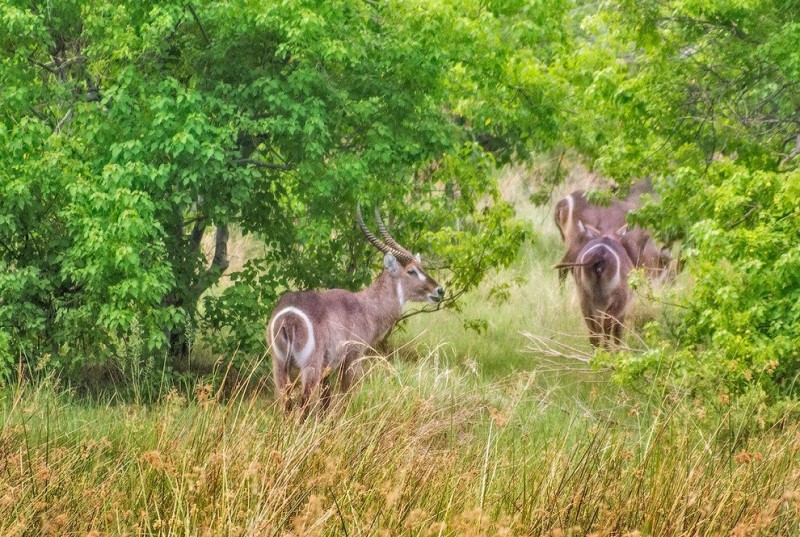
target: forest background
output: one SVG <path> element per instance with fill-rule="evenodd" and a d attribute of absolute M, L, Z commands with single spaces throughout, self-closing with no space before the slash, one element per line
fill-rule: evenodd
<path fill-rule="evenodd" d="M 603 375 L 602 393 L 650 416 L 637 438 L 663 434 L 661 416 L 680 401 L 719 420 L 696 427 L 699 436 L 725 445 L 730 482 L 703 482 L 698 490 L 663 489 L 663 497 L 726 497 L 742 476 L 730 467 L 751 430 L 793 426 L 800 368 L 800 47 L 800 3 L 795 0 L 429 1 L 22 2 L 7 0 L 0 5 L 0 380 L 6 388 L 2 447 L 20 455 L 18 476 L 6 470 L 11 523 L 45 524 L 50 487 L 30 462 L 70 445 L 64 460 L 73 462 L 75 438 L 108 439 L 108 431 L 82 429 L 85 411 L 111 429 L 119 400 L 153 412 L 145 421 L 171 420 L 176 397 L 198 413 L 232 370 L 260 379 L 269 375 L 263 331 L 272 305 L 285 289 L 363 286 L 376 273 L 378 260 L 358 232 L 353 217 L 356 204 L 381 207 L 399 241 L 423 253 L 449 291 L 444 307 L 461 331 L 434 335 L 426 351 L 412 345 L 416 333 L 443 311 L 413 317 L 393 342 L 408 359 L 397 363 L 396 377 L 435 397 L 441 359 L 461 375 L 486 367 L 476 387 L 459 376 L 452 393 L 481 400 L 479 415 L 462 415 L 452 402 L 434 407 L 451 418 L 446 438 L 454 442 L 453 418 L 474 435 L 467 444 L 490 461 L 492 430 L 520 408 L 514 372 L 481 364 L 520 364 L 519 351 L 502 347 L 490 306 L 510 301 L 519 311 L 539 301 L 558 311 L 570 307 L 545 267 L 558 256 L 546 226 L 551 203 L 580 165 L 626 189 L 636 179 L 652 178 L 658 198 L 632 217 L 680 255 L 683 272 L 674 288 L 653 294 L 645 282 L 632 282 L 658 312 L 635 329 L 635 343 L 625 352 L 592 356 L 593 368 L 578 375 Z M 648 508 L 623 504 L 602 512 L 602 497 L 553 520 L 531 515 L 561 494 L 501 498 L 487 520 L 520 531 L 566 529 L 574 521 L 587 533 L 610 513 L 621 513 L 617 530 L 645 526 Z M 795 527 L 784 483 L 795 485 L 790 432 L 752 438 L 775 449 L 774 470 L 747 484 L 777 493 L 773 516 L 750 514 L 746 497 L 738 519 L 713 516 L 687 500 L 676 504 L 697 514 L 681 520 L 696 531 L 767 519 L 783 532 Z M 376 504 L 345 514 L 324 486 L 310 496 L 287 482 L 278 497 L 267 487 L 253 495 L 281 498 L 295 507 L 285 519 L 264 518 L 240 505 L 225 516 L 213 510 L 208 527 L 230 530 L 241 512 L 280 530 L 316 513 L 323 528 L 346 528 Z M 458 512 L 434 499 L 461 491 L 454 474 L 420 476 L 421 510 L 451 531 L 492 493 L 486 465 Z M 177 528 L 175 521 L 152 509 L 168 495 L 175 506 L 184 504 L 165 472 L 161 500 L 119 489 L 120 497 L 138 497 L 140 512 L 117 511 L 116 527 Z M 414 430 L 419 411 L 379 374 L 366 378 L 363 394 L 382 393 Z M 611 480 L 621 452 L 574 459 L 585 444 L 578 441 L 563 455 Z M 712 475 L 726 457 L 696 446 L 688 433 L 676 441 Z M 595 431 L 592 442 L 610 441 L 649 463 L 651 446 Z M 132 454 L 152 474 L 170 467 L 154 458 L 162 438 Z M 211 414 L 255 401 L 243 391 L 203 418 L 209 429 L 231 432 Z M 510 169 L 523 171 L 524 197 L 509 197 L 501 182 Z M 441 336 L 475 342 L 468 352 L 440 353 Z M 619 498 L 636 498 L 633 472 L 614 481 Z M 652 474 L 673 483 L 692 467 L 663 465 Z M 112 532 L 109 521 L 85 526 L 72 503 L 65 523 Z M 362 393 L 349 410 L 356 424 L 371 412 Z M 403 529 L 415 507 L 409 504 L 403 515 L 378 525 Z M 252 422 L 283 431 L 272 411 Z M 386 468 L 405 468 L 403 441 Z M 312 455 L 309 468 L 286 465 L 300 476 L 319 471 Z M 231 263 L 235 246 L 247 245 L 243 263 Z M 618 389 L 649 394 L 636 403 Z M 483 399 L 505 401 L 493 415 Z M 558 404 L 574 407 L 579 398 L 571 393 Z M 24 424 L 40 419 L 35 439 Z M 129 460 L 125 450 L 114 452 L 109 461 Z M 511 469 L 505 481 L 528 483 Z M 48 421 L 52 411 L 65 417 L 58 425 Z M 250 452 L 271 461 L 273 450 Z M 530 516 L 504 520 L 515 509 Z M 558 375 L 573 374 L 562 359 Z M 459 452 L 461 462 L 482 459 Z"/>

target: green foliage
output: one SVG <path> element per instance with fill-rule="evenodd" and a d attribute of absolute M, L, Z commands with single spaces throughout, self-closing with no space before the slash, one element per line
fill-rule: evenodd
<path fill-rule="evenodd" d="M 535 131 L 554 131 L 554 112 L 530 113 L 504 79 L 513 70 L 515 83 L 549 106 L 559 87 L 538 70 L 521 69 L 515 55 L 547 63 L 563 37 L 558 23 L 568 5 L 557 1 L 525 23 L 530 6 L 402 2 L 386 5 L 350 0 L 331 2 L 163 2 L 156 5 L 75 0 L 41 7 L 19 2 L 3 3 L 0 114 L 0 328 L 1 373 L 21 359 L 33 369 L 44 352 L 53 356 L 49 363 L 70 369 L 128 354 L 125 344 L 135 326 L 145 353 L 185 354 L 189 348 L 188 326 L 200 326 L 231 337 L 214 339 L 221 345 L 263 350 L 263 322 L 277 296 L 285 289 L 363 285 L 372 275 L 374 257 L 352 223 L 355 204 L 381 205 L 399 239 L 424 253 L 436 253 L 456 295 L 475 285 L 492 266 L 508 264 L 524 235 L 509 206 L 500 203 L 492 173 L 495 155 L 508 159 L 510 147 L 522 153 Z M 228 268 L 227 237 L 232 227 L 264 244 L 260 255 L 231 277 L 233 285 L 221 292 L 206 293 Z M 215 235 L 213 258 L 201 250 L 203 235 Z M 553 46 L 521 49 L 515 45 L 529 40 Z M 482 141 L 502 139 L 494 148 Z"/>
<path fill-rule="evenodd" d="M 189 327 L 197 327 L 221 348 L 263 352 L 263 324 L 273 302 L 287 288 L 360 287 L 374 275 L 378 260 L 353 224 L 355 204 L 380 206 L 398 240 L 424 254 L 452 293 L 446 304 L 458 310 L 457 298 L 477 285 L 492 268 L 508 266 L 527 234 L 509 204 L 502 202 L 492 173 L 497 164 L 553 153 L 546 195 L 564 176 L 564 155 L 575 151 L 626 189 L 631 179 L 651 176 L 661 199 L 633 217 L 668 243 L 681 241 L 692 286 L 664 330 L 646 329 L 654 351 L 616 359 L 622 375 L 637 376 L 666 366 L 695 386 L 720 384 L 738 393 L 757 388 L 772 397 L 796 392 L 798 336 L 797 166 L 800 161 L 799 4 L 775 1 L 619 0 L 598 5 L 577 0 L 494 2 L 434 0 L 379 3 L 350 0 L 286 2 L 236 1 L 167 2 L 153 5 L 75 0 L 44 6 L 8 1 L 0 7 L 0 110 L 0 374 L 8 375 L 20 361 L 34 370 L 41 356 L 66 369 L 129 355 L 126 341 L 136 329 L 144 354 L 184 356 L 190 346 Z M 259 247 L 225 287 L 214 287 L 229 268 L 228 236 L 234 229 Z"/>
<path fill-rule="evenodd" d="M 658 344 L 645 355 L 620 357 L 617 364 L 628 377 L 668 368 L 689 385 L 713 391 L 728 390 L 740 393 L 762 388 L 769 397 L 797 393 L 797 378 L 800 368 L 796 349 L 800 347 L 800 276 L 797 246 L 800 227 L 797 200 L 800 178 L 797 168 L 800 143 L 797 111 L 800 100 L 797 63 L 798 4 L 773 1 L 743 2 L 673 0 L 666 2 L 616 1 L 583 20 L 579 51 L 564 61 L 565 73 L 581 91 L 576 124 L 572 126 L 573 145 L 592 158 L 600 170 L 624 184 L 634 177 L 653 176 L 661 202 L 646 208 L 636 217 L 667 241 L 683 241 L 684 262 L 693 282 L 687 297 L 674 297 L 683 307 L 669 333 L 654 333 L 655 339 L 670 337 L 672 345 Z"/>
<path fill-rule="evenodd" d="M 796 377 L 800 369 L 797 351 L 800 346 L 800 251 L 798 247 L 800 216 L 797 203 L 800 175 L 797 171 L 782 173 L 750 170 L 734 162 L 725 160 L 712 163 L 705 174 L 685 167 L 674 175 L 675 187 L 668 191 L 661 206 L 661 216 L 667 228 L 690 215 L 685 256 L 695 280 L 691 293 L 685 302 L 687 309 L 677 334 L 679 343 L 697 353 L 688 370 L 696 369 L 708 380 L 724 378 L 731 389 L 744 390 L 748 383 L 757 382 L 767 387 L 769 393 L 776 396 L 776 388 L 788 393 L 796 389 Z"/>
<path fill-rule="evenodd" d="M 459 60 L 448 73 L 447 84 L 457 99 L 453 101 L 453 111 L 467 127 L 474 140 L 493 152 L 500 162 L 505 163 L 512 159 L 528 159 L 533 150 L 547 150 L 559 144 L 562 137 L 568 90 L 565 80 L 550 68 L 558 57 L 571 49 L 571 33 L 568 27 L 570 12 L 576 2 L 569 0 L 548 0 L 543 2 L 512 2 L 502 1 L 454 3 L 458 30 L 443 46 Z"/>

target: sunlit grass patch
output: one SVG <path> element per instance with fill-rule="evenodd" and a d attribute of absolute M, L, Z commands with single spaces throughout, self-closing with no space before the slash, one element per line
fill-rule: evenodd
<path fill-rule="evenodd" d="M 50 386 L 22 386 L 5 395 L 0 440 L 4 456 L 0 476 L 0 534 L 186 534 L 297 534 L 366 535 L 375 533 L 453 535 L 538 534 L 554 532 L 617 534 L 638 530 L 645 534 L 716 534 L 736 531 L 791 535 L 797 528 L 799 426 L 791 424 L 732 442 L 728 415 L 703 415 L 687 400 L 596 395 L 574 406 L 552 389 L 542 389 L 535 372 L 521 372 L 491 383 L 433 353 L 416 363 L 389 363 L 368 373 L 354 392 L 325 415 L 314 414 L 304 421 L 282 415 L 265 395 L 241 392 L 226 400 L 202 387 L 187 395 L 174 392 L 155 406 L 88 404 Z"/>

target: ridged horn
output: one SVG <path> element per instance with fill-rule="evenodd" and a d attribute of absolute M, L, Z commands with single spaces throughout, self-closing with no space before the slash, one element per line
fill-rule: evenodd
<path fill-rule="evenodd" d="M 382 242 L 368 229 L 363 220 L 360 203 L 358 203 L 356 211 L 356 220 L 362 232 L 369 242 L 380 251 L 384 253 L 390 253 L 390 248 Z"/>
<path fill-rule="evenodd" d="M 356 220 L 362 232 L 367 239 L 375 248 L 384 253 L 390 253 L 393 255 L 404 264 L 410 263 L 415 258 L 410 253 L 404 250 L 399 250 L 386 244 L 379 239 L 368 229 L 363 220 L 360 203 L 358 203 L 356 211 Z"/>
<path fill-rule="evenodd" d="M 378 208 L 375 207 L 374 211 L 378 229 L 379 232 L 386 244 L 407 256 L 414 259 L 414 255 L 404 247 L 399 244 L 392 236 L 387 229 L 382 219 Z"/>

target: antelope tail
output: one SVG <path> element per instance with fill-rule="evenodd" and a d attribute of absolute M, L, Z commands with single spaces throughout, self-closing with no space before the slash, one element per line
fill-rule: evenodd
<path fill-rule="evenodd" d="M 294 328 L 292 329 L 292 333 L 290 337 L 289 332 L 285 326 L 281 326 L 280 330 L 281 334 L 286 341 L 287 345 L 286 350 L 286 355 L 283 366 L 285 370 L 286 378 L 290 378 L 292 359 L 293 361 L 293 349 L 295 337 Z"/>
<path fill-rule="evenodd" d="M 590 265 L 587 263 L 559 263 L 552 266 L 553 269 L 565 269 L 577 267 L 584 267 Z"/>

